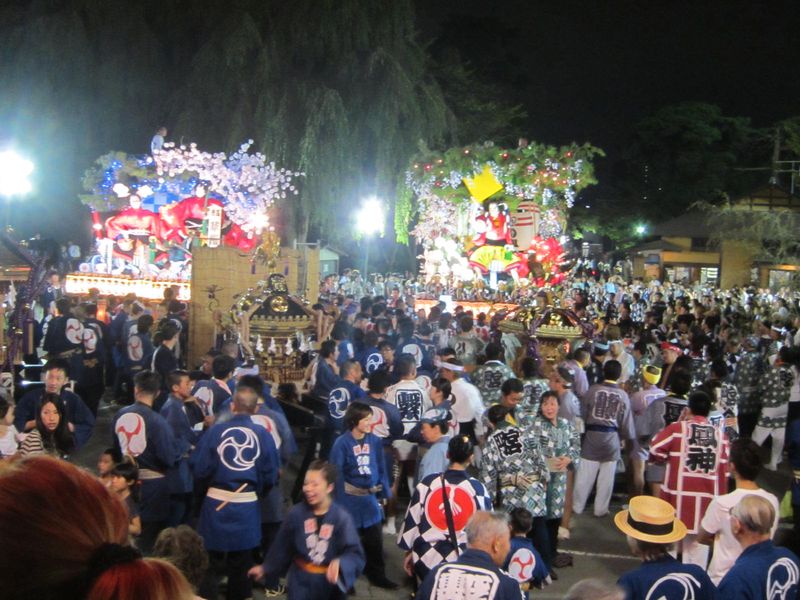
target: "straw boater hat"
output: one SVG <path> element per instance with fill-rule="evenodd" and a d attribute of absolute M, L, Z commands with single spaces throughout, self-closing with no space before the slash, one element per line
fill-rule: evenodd
<path fill-rule="evenodd" d="M 624 533 L 636 539 L 647 542 L 668 544 L 676 542 L 684 538 L 687 534 L 687 529 L 683 522 L 676 518 L 674 506 L 663 500 L 649 496 L 638 496 L 631 499 L 629 509 L 621 511 L 615 515 L 614 520 L 617 527 Z"/>

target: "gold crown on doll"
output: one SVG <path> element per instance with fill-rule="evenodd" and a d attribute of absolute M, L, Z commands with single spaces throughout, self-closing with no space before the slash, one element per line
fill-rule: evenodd
<path fill-rule="evenodd" d="M 503 185 L 500 183 L 492 172 L 490 166 L 486 165 L 480 175 L 473 178 L 464 177 L 464 183 L 474 200 L 480 203 L 481 202 L 503 189 Z"/>

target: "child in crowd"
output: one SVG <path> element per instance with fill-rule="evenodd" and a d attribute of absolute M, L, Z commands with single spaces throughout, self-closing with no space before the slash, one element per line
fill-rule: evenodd
<path fill-rule="evenodd" d="M 541 588 L 552 583 L 547 568 L 539 553 L 534 547 L 531 540 L 527 536 L 532 527 L 533 519 L 532 514 L 527 509 L 519 507 L 511 510 L 509 526 L 511 532 L 510 549 L 504 563 L 503 568 L 511 577 L 518 581 L 526 598 L 531 587 Z"/>
<path fill-rule="evenodd" d="M 115 465 L 111 471 L 111 481 L 109 489 L 113 493 L 124 503 L 128 511 L 129 525 L 129 533 L 132 537 L 140 535 L 142 530 L 139 510 L 134 487 L 137 483 L 139 475 L 137 467 L 132 463 L 127 461 Z"/>
<path fill-rule="evenodd" d="M 213 598 L 217 596 L 216 582 L 209 570 L 209 558 L 204 546 L 202 537 L 193 529 L 187 525 L 180 525 L 162 530 L 155 543 L 153 556 L 167 560 L 178 568 L 190 583 L 194 591 L 202 598 Z"/>
<path fill-rule="evenodd" d="M 16 454 L 18 447 L 18 432 L 13 423 L 15 415 L 13 403 L 4 398 L 0 397 L 0 459 L 12 456 Z"/>
<path fill-rule="evenodd" d="M 103 451 L 98 459 L 97 468 L 98 478 L 106 487 L 110 487 L 112 476 L 112 471 L 115 465 L 114 454 L 114 450 L 110 448 Z"/>

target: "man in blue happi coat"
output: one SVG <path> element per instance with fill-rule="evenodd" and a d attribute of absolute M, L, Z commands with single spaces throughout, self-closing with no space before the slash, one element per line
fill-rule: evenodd
<path fill-rule="evenodd" d="M 687 536 L 687 526 L 675 516 L 675 510 L 669 502 L 649 496 L 636 496 L 631 499 L 628 510 L 621 511 L 615 515 L 615 525 L 626 535 L 630 550 L 643 561 L 640 566 L 622 575 L 617 583 L 625 592 L 626 600 L 648 600 L 654 598 L 692 598 L 696 600 L 717 600 L 717 591 L 704 569 L 695 564 L 684 564 L 672 556 L 676 544 Z"/>
<path fill-rule="evenodd" d="M 69 378 L 69 364 L 64 359 L 51 359 L 45 365 L 43 371 L 45 387 L 29 391 L 20 399 L 15 408 L 14 424 L 17 430 L 21 433 L 34 429 L 36 425 L 36 416 L 39 412 L 41 407 L 41 398 L 45 392 L 58 394 L 64 403 L 69 430 L 74 434 L 76 447 L 80 449 L 91 437 L 95 422 L 95 418 L 88 407 L 78 395 L 65 388 Z"/>
<path fill-rule="evenodd" d="M 214 357 L 212 364 L 212 379 L 198 381 L 191 393 L 200 403 L 206 416 L 215 415 L 221 412 L 225 403 L 233 396 L 227 381 L 235 369 L 235 360 L 230 356 L 224 354 Z"/>
<path fill-rule="evenodd" d="M 176 370 L 168 375 L 168 384 L 170 393 L 160 413 L 167 421 L 172 429 L 181 453 L 181 459 L 175 466 L 167 471 L 167 477 L 170 493 L 170 513 L 168 525 L 175 526 L 188 523 L 192 499 L 193 481 L 188 461 L 190 453 L 199 441 L 207 421 L 198 402 L 191 394 L 191 381 L 188 371 Z"/>
<path fill-rule="evenodd" d="M 267 493 L 278 481 L 279 457 L 274 440 L 264 427 L 253 422 L 252 417 L 256 411 L 258 396 L 252 389 L 242 387 L 234 396 L 232 417 L 211 427 L 200 440 L 190 459 L 190 465 L 196 478 L 208 483 L 208 487 L 201 511 L 197 532 L 203 537 L 206 549 L 216 558 L 225 561 L 228 582 L 226 594 L 227 600 L 243 600 L 250 597 L 252 592 L 247 572 L 253 563 L 253 550 L 261 544 L 261 513 L 257 495 Z"/>
<path fill-rule="evenodd" d="M 771 539 L 772 528 L 776 517 L 774 508 L 767 498 L 750 494 L 741 499 L 731 512 L 731 530 L 743 550 L 731 569 L 719 584 L 719 596 L 721 600 L 796 600 L 800 595 L 800 561 L 796 555 L 788 549 L 776 546 Z"/>
<path fill-rule="evenodd" d="M 338 385 L 330 391 L 328 398 L 328 409 L 327 426 L 332 434 L 334 439 L 343 433 L 344 429 L 343 419 L 347 408 L 350 403 L 364 398 L 367 394 L 359 385 L 362 378 L 361 364 L 353 360 L 347 360 L 341 366 L 339 372 L 340 380 Z"/>
<path fill-rule="evenodd" d="M 454 598 L 474 597 L 489 600 L 521 600 L 521 592 L 519 584 L 501 569 L 510 548 L 510 532 L 506 514 L 478 511 L 472 517 L 466 527 L 467 539 L 467 549 L 456 561 L 442 563 L 427 574 L 416 596 L 417 600 L 450 600 Z"/>
<path fill-rule="evenodd" d="M 118 456 L 130 456 L 139 467 L 140 496 L 140 514 L 142 525 L 142 533 L 139 539 L 139 548 L 145 553 L 150 551 L 159 532 L 165 527 L 169 517 L 170 501 L 169 483 L 166 476 L 167 472 L 177 464 L 182 455 L 182 450 L 177 441 L 170 426 L 162 416 L 153 410 L 153 404 L 161 389 L 160 377 L 155 372 L 144 370 L 134 377 L 134 404 L 122 409 L 116 414 L 112 423 L 113 446 Z"/>

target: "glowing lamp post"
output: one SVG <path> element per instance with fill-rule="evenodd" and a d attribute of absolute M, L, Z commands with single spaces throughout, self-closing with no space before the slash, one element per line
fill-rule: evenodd
<path fill-rule="evenodd" d="M 27 194 L 33 189 L 29 178 L 34 168 L 32 162 L 22 157 L 12 150 L 0 152 L 0 195 L 7 199 L 5 214 L 5 225 L 8 226 L 8 216 L 9 206 L 8 201 L 15 196 L 21 196 Z"/>
<path fill-rule="evenodd" d="M 8 151 L 0 152 L 0 195 L 7 197 L 22 195 L 29 193 L 32 188 L 29 178 L 33 170 L 33 163 L 14 152 L 15 151 Z"/>
<path fill-rule="evenodd" d="M 364 270 L 363 276 L 365 281 L 368 279 L 369 238 L 373 235 L 377 234 L 382 236 L 384 229 L 384 211 L 382 202 L 377 197 L 370 197 L 365 200 L 356 216 L 356 227 L 359 233 L 365 237 L 365 247 Z"/>

